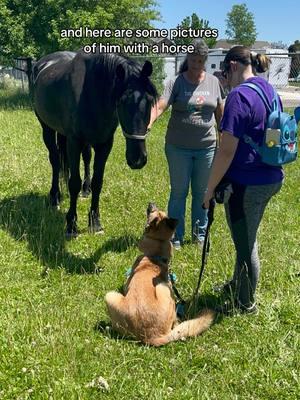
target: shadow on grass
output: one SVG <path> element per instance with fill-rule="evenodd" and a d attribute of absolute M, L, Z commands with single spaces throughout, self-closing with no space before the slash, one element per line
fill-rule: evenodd
<path fill-rule="evenodd" d="M 65 216 L 61 211 L 55 210 L 49 206 L 48 197 L 32 193 L 6 199 L 0 200 L 0 227 L 8 232 L 16 240 L 25 240 L 28 244 L 28 248 L 37 259 L 45 266 L 44 273 L 46 273 L 47 269 L 63 268 L 69 273 L 94 273 L 101 272 L 101 268 L 97 265 L 102 255 L 109 251 L 119 252 L 124 252 L 128 248 L 136 244 L 137 238 L 129 236 L 123 236 L 107 240 L 91 257 L 85 258 L 69 253 L 66 249 L 65 226 Z"/>
<path fill-rule="evenodd" d="M 0 109 L 7 110 L 12 110 L 21 108 L 32 109 L 32 101 L 30 97 L 29 93 L 21 91 L 19 88 L 19 90 L 15 89 L 16 90 L 0 90 Z"/>

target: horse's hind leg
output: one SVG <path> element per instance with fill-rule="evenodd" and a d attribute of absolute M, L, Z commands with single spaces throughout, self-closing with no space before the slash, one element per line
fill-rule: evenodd
<path fill-rule="evenodd" d="M 81 189 L 80 165 L 80 157 L 82 149 L 82 143 L 78 140 L 68 137 L 67 140 L 67 149 L 68 159 L 70 171 L 69 186 L 70 200 L 70 207 L 67 213 L 66 217 L 67 223 L 66 236 L 68 239 L 78 236 L 77 221 L 77 201 L 79 193 Z"/>
<path fill-rule="evenodd" d="M 91 151 L 91 147 L 89 144 L 85 144 L 82 150 L 82 157 L 84 164 L 84 179 L 82 187 L 82 197 L 86 198 L 87 197 L 88 197 L 91 191 L 90 167 L 91 158 L 92 154 Z"/>
<path fill-rule="evenodd" d="M 61 197 L 59 187 L 59 176 L 60 166 L 59 153 L 58 148 L 56 142 L 56 136 L 55 131 L 50 128 L 46 125 L 42 123 L 43 133 L 43 139 L 49 153 L 49 158 L 52 168 L 52 183 L 50 193 L 50 202 L 51 206 L 59 208 L 60 199 Z"/>
<path fill-rule="evenodd" d="M 113 142 L 113 136 L 106 143 L 102 144 L 98 144 L 94 146 L 95 153 L 92 182 L 91 183 L 92 193 L 91 208 L 89 214 L 89 228 L 91 232 L 98 233 L 102 233 L 104 232 L 100 222 L 99 201 L 101 191 L 103 182 L 104 171 L 106 162 L 109 154 L 111 150 Z"/>

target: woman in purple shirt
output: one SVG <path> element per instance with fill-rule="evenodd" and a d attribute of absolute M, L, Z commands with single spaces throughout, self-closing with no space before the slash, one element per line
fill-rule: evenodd
<path fill-rule="evenodd" d="M 243 46 L 235 46 L 225 56 L 223 74 L 225 75 L 232 90 L 227 97 L 223 118 L 221 122 L 222 137 L 220 147 L 213 163 L 206 194 L 204 200 L 204 207 L 208 208 L 210 199 L 214 197 L 214 190 L 224 176 L 231 182 L 232 193 L 225 205 L 226 216 L 236 251 L 236 261 L 234 273 L 232 279 L 219 289 L 230 295 L 233 301 L 226 301 L 219 311 L 225 313 L 229 313 L 238 310 L 242 312 L 251 313 L 256 311 L 255 294 L 260 268 L 257 246 L 257 233 L 265 208 L 272 196 L 276 194 L 281 188 L 283 179 L 283 172 L 281 167 L 275 167 L 262 163 L 260 155 L 248 144 L 243 139 L 244 134 L 250 136 L 254 142 L 261 144 L 263 137 L 268 115 L 264 104 L 258 94 L 253 89 L 240 85 L 245 82 L 252 82 L 261 88 L 272 104 L 273 91 L 272 86 L 264 79 L 255 74 L 267 71 L 269 64 L 269 60 L 265 55 L 252 53 L 249 49 Z"/>

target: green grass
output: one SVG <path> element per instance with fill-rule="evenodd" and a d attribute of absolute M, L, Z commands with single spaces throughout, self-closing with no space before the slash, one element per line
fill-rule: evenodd
<path fill-rule="evenodd" d="M 299 254 L 300 222 L 300 161 L 287 167 L 285 185 L 269 206 L 261 226 L 259 245 L 262 269 L 258 291 L 259 312 L 258 316 L 240 316 L 221 319 L 203 336 L 157 349 L 143 346 L 133 341 L 118 338 L 109 331 L 96 328 L 108 322 L 103 300 L 105 293 L 122 285 L 125 273 L 139 253 L 136 244 L 142 233 L 148 201 L 154 201 L 162 208 L 166 208 L 169 191 L 168 173 L 163 149 L 167 115 L 156 123 L 147 142 L 149 161 L 144 170 L 132 171 L 126 166 L 124 139 L 118 129 L 115 139 L 114 147 L 107 164 L 101 201 L 101 216 L 105 231 L 104 236 L 93 236 L 87 233 L 87 218 L 89 200 L 80 199 L 78 205 L 79 227 L 82 233 L 77 240 L 66 242 L 64 236 L 64 220 L 69 201 L 66 194 L 60 212 L 48 209 L 47 200 L 51 177 L 47 152 L 42 142 L 41 129 L 25 97 L 1 91 L 0 96 L 0 386 L 0 399 L 70 400 L 75 399 L 177 399 L 263 399 L 297 399 L 300 391 L 299 294 L 300 265 Z M 201 303 L 213 304 L 217 302 L 211 287 L 231 276 L 234 254 L 222 207 L 218 205 L 212 230 L 212 246 L 201 289 Z M 178 289 L 188 299 L 196 284 L 201 256 L 196 248 L 189 244 L 174 255 L 173 268 L 178 277 Z M 94 379 L 101 376 L 106 380 L 109 386 L 108 392 L 87 385 Z M 191 230 L 187 217 L 187 233 Z"/>
<path fill-rule="evenodd" d="M 292 86 L 300 87 L 300 82 L 289 82 L 289 85 Z"/>

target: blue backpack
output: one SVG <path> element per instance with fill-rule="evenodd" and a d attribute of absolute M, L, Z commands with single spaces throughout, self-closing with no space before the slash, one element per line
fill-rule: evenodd
<path fill-rule="evenodd" d="M 273 88 L 273 96 L 272 105 L 269 104 L 269 101 L 265 94 L 260 87 L 253 83 L 243 83 L 242 86 L 246 86 L 254 90 L 261 98 L 266 108 L 268 115 L 267 124 L 264 135 L 263 141 L 261 145 L 253 141 L 251 137 L 245 134 L 243 137 L 244 141 L 252 146 L 258 153 L 261 157 L 263 163 L 274 166 L 280 166 L 295 161 L 297 157 L 298 148 L 297 125 L 300 119 L 300 107 L 295 108 L 294 115 L 291 115 L 280 110 L 280 105 L 278 96 L 275 90 Z"/>

